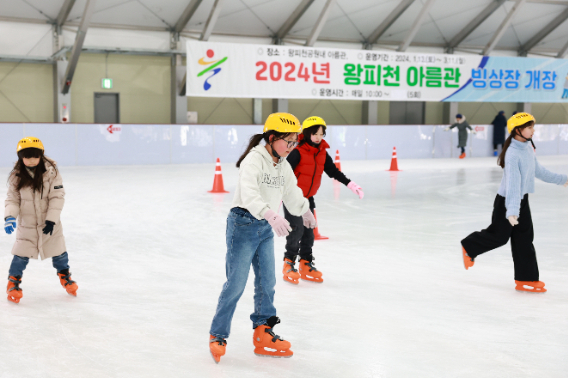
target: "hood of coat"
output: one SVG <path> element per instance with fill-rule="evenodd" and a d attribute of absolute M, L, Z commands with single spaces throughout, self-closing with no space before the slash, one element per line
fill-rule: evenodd
<path fill-rule="evenodd" d="M 460 124 L 464 122 L 466 119 L 466 117 L 462 115 L 462 119 L 461 117 L 458 121 L 457 119 L 457 123 L 461 123 Z"/>
<path fill-rule="evenodd" d="M 494 121 L 504 122 L 503 121 L 506 123 L 507 121 L 506 117 L 504 115 L 500 114 L 499 114 L 495 117 Z"/>
<path fill-rule="evenodd" d="M 56 176 L 57 174 L 56 162 L 54 160 L 53 164 L 55 165 L 47 164 L 46 165 L 46 171 L 43 175 L 44 181 L 47 180 L 48 180 Z"/>
<path fill-rule="evenodd" d="M 275 164 L 272 156 L 268 151 L 264 145 L 258 145 L 251 150 L 251 153 L 258 153 L 270 164 Z M 284 158 L 280 158 L 278 163 L 276 163 L 276 166 L 279 166 L 286 159 Z"/>

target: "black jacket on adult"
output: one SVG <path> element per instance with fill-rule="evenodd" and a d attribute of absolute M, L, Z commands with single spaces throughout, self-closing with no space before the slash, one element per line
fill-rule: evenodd
<path fill-rule="evenodd" d="M 504 144 L 505 140 L 505 130 L 507 123 L 507 121 L 504 115 L 498 114 L 492 122 L 491 124 L 494 126 L 493 131 L 493 143 L 496 144 Z"/>

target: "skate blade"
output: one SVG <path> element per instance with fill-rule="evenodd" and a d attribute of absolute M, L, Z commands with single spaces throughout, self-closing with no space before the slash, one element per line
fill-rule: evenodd
<path fill-rule="evenodd" d="M 211 355 L 216 364 L 218 364 L 220 361 L 221 356 L 219 356 L 210 352 Z"/>
<path fill-rule="evenodd" d="M 518 291 L 524 292 L 535 293 L 543 293 L 547 291 L 547 289 L 543 288 L 528 288 L 516 286 L 518 287 L 514 288 Z"/>
<path fill-rule="evenodd" d="M 317 278 L 304 276 L 300 278 L 306 281 L 318 283 L 323 283 L 323 278 Z"/>
<path fill-rule="evenodd" d="M 263 357 L 284 358 L 289 358 L 293 356 L 293 352 L 290 350 L 285 350 L 281 351 L 273 350 L 270 351 L 263 348 L 258 347 L 254 349 L 254 353 L 258 356 Z"/>
<path fill-rule="evenodd" d="M 299 280 L 294 280 L 288 277 L 285 276 L 283 277 L 284 281 L 297 285 L 299 284 Z"/>

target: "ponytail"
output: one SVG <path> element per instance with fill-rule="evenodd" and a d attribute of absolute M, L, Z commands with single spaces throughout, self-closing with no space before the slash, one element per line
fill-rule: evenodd
<path fill-rule="evenodd" d="M 497 163 L 500 167 L 504 169 L 505 167 L 505 155 L 511 143 L 514 136 L 514 132 L 512 132 L 506 140 L 504 144 L 501 152 L 499 156 L 498 155 Z"/>
<path fill-rule="evenodd" d="M 522 125 L 518 126 L 514 128 L 513 129 L 503 145 L 503 148 L 497 160 L 497 164 L 502 168 L 504 169 L 505 167 L 505 156 L 508 149 L 515 135 L 520 135 L 520 131 L 526 128 L 527 127 L 532 126 L 534 125 L 534 121 L 530 121 Z M 533 146 L 534 148 L 534 144 L 533 142 Z"/>
<path fill-rule="evenodd" d="M 238 160 L 235 167 L 240 168 L 241 163 L 248 154 L 254 147 L 258 146 L 263 139 L 265 139 L 265 134 L 255 134 L 250 138 L 248 147 L 247 147 L 245 151 Z"/>

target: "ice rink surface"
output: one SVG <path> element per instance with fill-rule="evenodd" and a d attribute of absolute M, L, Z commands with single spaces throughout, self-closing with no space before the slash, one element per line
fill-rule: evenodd
<path fill-rule="evenodd" d="M 208 332 L 225 276 L 225 222 L 235 188 L 237 170 L 233 164 L 222 164 L 227 195 L 210 195 L 215 164 L 197 165 L 83 167 L 61 167 L 67 195 L 62 217 L 73 277 L 79 284 L 78 298 L 68 296 L 60 285 L 50 261 L 31 261 L 23 277 L 24 297 L 19 305 L 0 299 L 0 378 L 173 377 L 418 377 L 422 378 L 461 377 L 567 377 L 568 365 L 568 188 L 536 181 L 536 193 L 530 197 L 541 278 L 549 292 L 542 294 L 515 292 L 510 244 L 477 258 L 475 266 L 467 272 L 462 264 L 460 240 L 472 232 L 489 226 L 493 202 L 502 174 L 493 157 L 476 159 L 398 160 L 402 173 L 388 173 L 389 161 L 342 161 L 343 171 L 366 191 L 364 201 L 326 176 L 316 199 L 320 231 L 331 239 L 316 242 L 313 254 L 326 282 L 320 284 L 301 281 L 297 287 L 281 280 L 284 239 L 275 238 L 277 281 L 275 303 L 282 321 L 274 330 L 292 343 L 292 359 L 260 358 L 253 354 L 250 314 L 253 310 L 253 272 L 233 319 L 226 355 L 217 366 L 209 354 Z M 0 234 L 0 270 L 6 278 L 15 235 Z M 544 166 L 558 173 L 568 173 L 568 156 L 538 158 Z M 0 169 L 0 199 L 5 200 L 8 168 Z"/>

